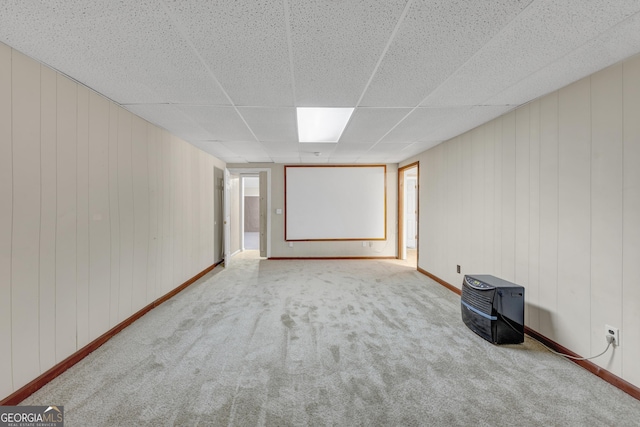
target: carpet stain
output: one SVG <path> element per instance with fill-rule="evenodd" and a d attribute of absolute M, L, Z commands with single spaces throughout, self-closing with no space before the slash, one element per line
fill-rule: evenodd
<path fill-rule="evenodd" d="M 296 323 L 291 317 L 288 313 L 281 315 L 281 321 L 283 325 L 290 329 L 294 327 L 296 324 Z"/>
<path fill-rule="evenodd" d="M 339 346 L 335 345 L 329 346 L 334 360 L 336 364 L 340 362 L 340 350 Z"/>

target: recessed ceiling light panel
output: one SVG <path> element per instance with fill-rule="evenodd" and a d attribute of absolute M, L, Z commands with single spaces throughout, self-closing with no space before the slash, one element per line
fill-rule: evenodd
<path fill-rule="evenodd" d="M 338 142 L 355 108 L 297 108 L 297 115 L 299 142 L 316 143 L 322 142 L 333 143 Z"/>

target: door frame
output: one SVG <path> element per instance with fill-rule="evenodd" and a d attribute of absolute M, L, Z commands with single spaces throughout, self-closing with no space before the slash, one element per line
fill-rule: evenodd
<path fill-rule="evenodd" d="M 266 172 L 267 179 L 266 210 L 267 214 L 266 223 L 266 258 L 269 258 L 271 254 L 271 179 L 271 168 L 238 168 L 235 167 L 231 168 L 226 168 L 229 172 L 239 176 L 246 175 L 257 175 L 261 172 Z M 235 220 L 239 222 L 242 218 L 233 219 L 232 217 L 231 221 Z"/>
<path fill-rule="evenodd" d="M 398 259 L 404 259 L 403 256 L 406 245 L 404 234 L 405 234 L 405 214 L 404 210 L 405 202 L 405 193 L 404 189 L 405 185 L 405 173 L 408 169 L 417 168 L 416 191 L 416 235 L 418 260 L 419 258 L 419 248 L 420 244 L 419 233 L 419 194 L 420 172 L 419 161 L 417 161 L 402 167 L 398 167 L 398 195 L 397 199 L 398 203 L 397 207 L 398 227 L 397 237 Z"/>

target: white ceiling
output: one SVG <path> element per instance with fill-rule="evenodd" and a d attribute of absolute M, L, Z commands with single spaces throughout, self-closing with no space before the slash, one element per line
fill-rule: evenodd
<path fill-rule="evenodd" d="M 0 2 L 0 40 L 109 97 L 131 111 L 227 162 L 326 163 L 397 163 L 532 100 L 640 51 L 640 0 L 176 0 L 46 0 L 13 0 Z M 298 144 L 294 107 L 355 107 L 355 112 L 338 144 Z"/>

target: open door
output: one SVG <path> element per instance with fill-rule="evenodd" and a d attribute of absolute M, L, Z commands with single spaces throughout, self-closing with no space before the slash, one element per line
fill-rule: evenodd
<path fill-rule="evenodd" d="M 418 162 L 416 162 L 398 169 L 398 258 L 404 260 L 409 260 L 417 266 L 418 253 L 418 196 L 419 166 Z"/>
<path fill-rule="evenodd" d="M 223 233 L 224 251 L 223 255 L 224 265 L 226 267 L 230 266 L 231 256 L 231 217 L 231 176 L 229 170 L 225 168 L 224 175 L 223 207 Z"/>
<path fill-rule="evenodd" d="M 260 251 L 260 257 L 267 258 L 267 216 L 268 211 L 267 204 L 267 172 L 262 171 L 259 175 L 259 196 L 260 204 L 259 208 L 260 212 L 260 241 L 259 245 Z"/>

